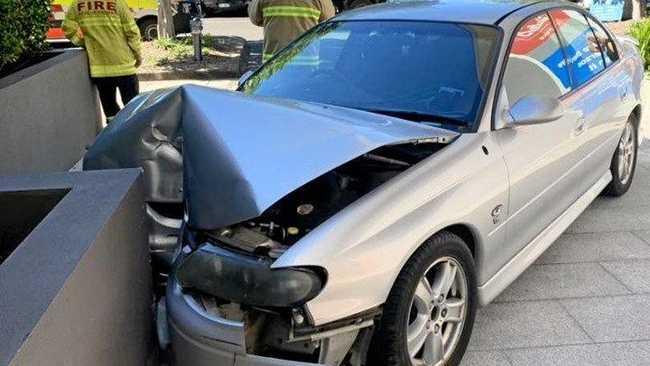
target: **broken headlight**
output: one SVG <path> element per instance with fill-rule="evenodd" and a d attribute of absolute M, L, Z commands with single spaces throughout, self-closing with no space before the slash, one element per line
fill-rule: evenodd
<path fill-rule="evenodd" d="M 303 304 L 312 299 L 319 293 L 324 284 L 324 275 L 314 270 L 306 268 L 285 268 L 275 269 L 271 268 L 272 261 L 230 251 L 209 244 L 205 244 L 183 258 L 177 266 L 175 275 L 181 287 L 197 290 L 224 300 L 247 305 L 263 307 L 290 307 Z"/>

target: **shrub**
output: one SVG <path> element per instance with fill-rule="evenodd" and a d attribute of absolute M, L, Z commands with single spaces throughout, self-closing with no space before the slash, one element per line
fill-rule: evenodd
<path fill-rule="evenodd" d="M 159 38 L 154 41 L 155 47 L 168 52 L 167 58 L 176 61 L 193 57 L 194 53 L 194 49 L 192 39 L 191 37 L 179 37 L 175 38 Z M 206 56 L 208 48 L 214 48 L 215 37 L 208 35 L 203 35 L 203 55 Z"/>
<path fill-rule="evenodd" d="M 154 41 L 155 46 L 160 49 L 167 51 L 173 59 L 179 59 L 187 57 L 193 55 L 193 50 L 192 39 L 188 37 L 184 38 L 159 38 Z"/>
<path fill-rule="evenodd" d="M 46 49 L 47 45 L 45 39 L 48 28 L 48 20 L 50 13 L 50 0 L 0 0 L 0 71 L 10 64 L 39 53 Z"/>
<path fill-rule="evenodd" d="M 631 26 L 630 31 L 630 35 L 638 41 L 639 47 L 640 52 L 642 57 L 645 62 L 646 68 L 650 67 L 650 20 L 644 20 L 636 23 Z"/>

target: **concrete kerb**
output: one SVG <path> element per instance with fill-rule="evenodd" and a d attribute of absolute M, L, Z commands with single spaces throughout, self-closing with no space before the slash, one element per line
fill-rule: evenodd
<path fill-rule="evenodd" d="M 239 77 L 239 73 L 235 72 L 230 72 L 217 69 L 205 69 L 203 70 L 194 70 L 172 71 L 150 72 L 138 73 L 138 77 L 140 81 L 152 81 L 175 80 L 185 80 L 189 79 L 194 80 L 219 80 L 236 79 Z"/>

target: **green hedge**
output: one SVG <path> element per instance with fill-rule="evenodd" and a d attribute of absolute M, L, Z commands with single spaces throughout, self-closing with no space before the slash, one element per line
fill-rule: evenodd
<path fill-rule="evenodd" d="M 20 60 L 42 52 L 47 46 L 45 39 L 48 28 L 48 18 L 50 14 L 50 0 L 0 0 L 0 71 L 7 66 Z"/>
<path fill-rule="evenodd" d="M 641 55 L 645 62 L 646 69 L 650 68 L 650 20 L 646 19 L 638 22 L 632 25 L 630 29 L 630 35 L 636 39 L 639 44 L 639 48 Z"/>

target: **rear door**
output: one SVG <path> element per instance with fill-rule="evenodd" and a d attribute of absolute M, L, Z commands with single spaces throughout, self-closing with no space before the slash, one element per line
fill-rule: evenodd
<path fill-rule="evenodd" d="M 528 96 L 548 96 L 560 99 L 566 111 L 562 118 L 548 123 L 499 129 L 495 133 L 502 147 L 510 181 L 509 217 L 507 221 L 507 233 L 509 250 L 504 250 L 501 255 L 503 264 L 527 244 L 573 203 L 577 195 L 572 176 L 573 168 L 581 160 L 580 149 L 583 141 L 576 131 L 580 125 L 580 113 L 575 110 L 571 100 L 566 100 L 574 88 L 562 45 L 548 14 L 543 12 L 524 21 L 518 29 L 512 42 L 503 76 L 501 94 L 496 113 L 496 126 L 502 125 L 498 119 L 507 118 L 508 109 L 522 98 Z"/>
<path fill-rule="evenodd" d="M 575 168 L 574 183 L 579 189 L 578 195 L 585 192 L 608 170 L 616 142 L 614 136 L 625 121 L 625 116 L 621 114 L 622 95 L 624 94 L 624 74 L 617 66 L 618 54 L 614 44 L 604 30 L 593 20 L 589 21 L 587 16 L 580 12 L 572 9 L 556 9 L 549 12 L 564 45 L 572 77 L 574 91 L 565 99 L 580 115 L 580 124 L 575 133 L 582 140 L 580 154 L 583 158 Z"/>

